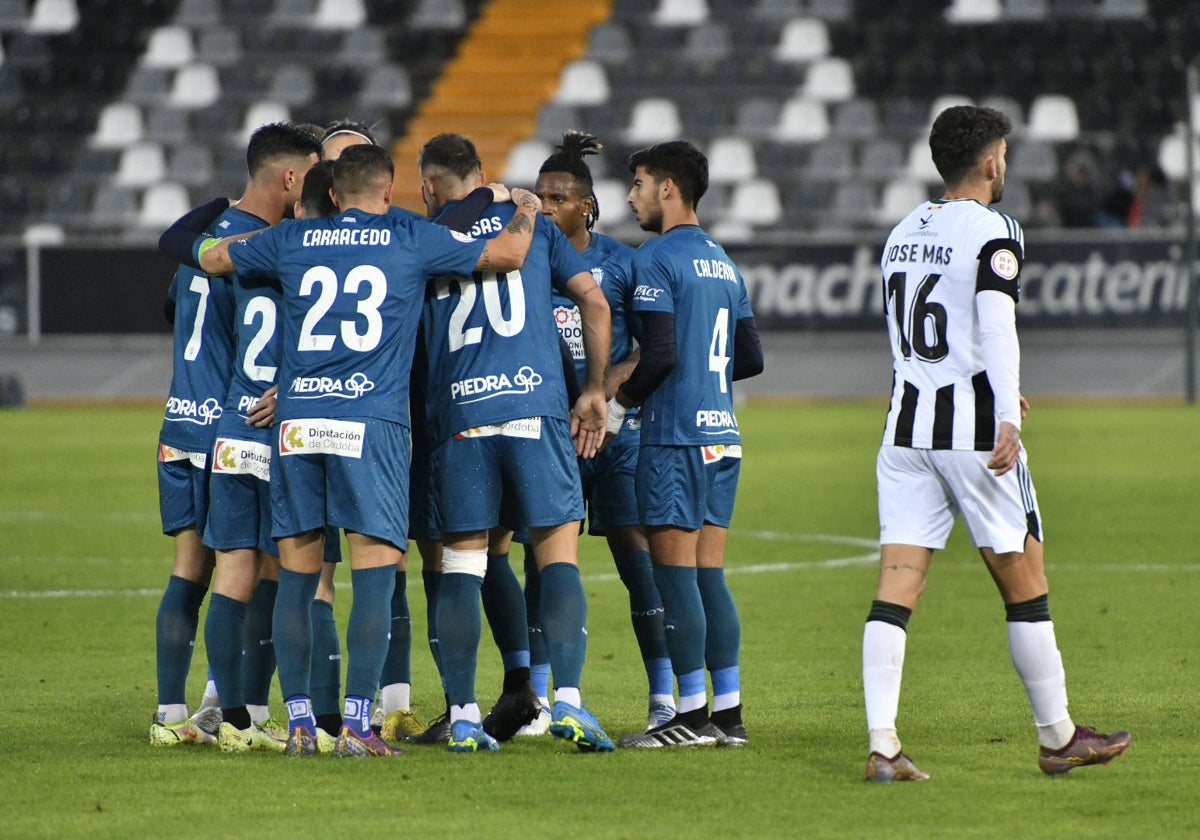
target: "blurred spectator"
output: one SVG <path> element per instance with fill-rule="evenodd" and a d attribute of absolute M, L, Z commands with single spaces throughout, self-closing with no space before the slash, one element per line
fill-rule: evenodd
<path fill-rule="evenodd" d="M 1157 164 L 1142 166 L 1135 174 L 1124 170 L 1118 177 L 1117 187 L 1104 199 L 1100 221 L 1103 227 L 1168 227 L 1175 223 L 1177 216 L 1177 206 L 1165 173 Z"/>
<path fill-rule="evenodd" d="M 1094 176 L 1094 169 L 1081 159 L 1068 161 L 1064 169 L 1064 177 L 1060 180 L 1057 190 L 1057 208 L 1061 226 L 1067 228 L 1096 227 L 1099 222 L 1101 207 L 1101 192 Z"/>

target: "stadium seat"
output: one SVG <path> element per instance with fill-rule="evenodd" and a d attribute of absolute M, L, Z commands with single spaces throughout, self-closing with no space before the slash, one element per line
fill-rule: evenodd
<path fill-rule="evenodd" d="M 175 23 L 202 31 L 203 28 L 219 24 L 222 20 L 220 0 L 181 0 L 178 11 L 175 16 Z"/>
<path fill-rule="evenodd" d="M 651 97 L 640 100 L 634 104 L 624 136 L 630 143 L 655 143 L 678 138 L 682 132 L 681 122 L 676 104 L 673 100 L 660 97 Z"/>
<path fill-rule="evenodd" d="M 589 34 L 588 43 L 588 57 L 607 65 L 622 65 L 630 61 L 634 51 L 628 30 L 619 21 L 608 21 L 593 28 Z"/>
<path fill-rule="evenodd" d="M 705 230 L 717 241 L 725 245 L 744 244 L 753 243 L 756 235 L 753 226 L 743 221 L 729 217 L 725 217 L 710 225 L 705 225 Z"/>
<path fill-rule="evenodd" d="M 776 184 L 772 181 L 762 178 L 756 178 L 734 185 L 725 218 L 757 226 L 765 226 L 777 224 L 782 217 L 782 205 Z"/>
<path fill-rule="evenodd" d="M 411 29 L 420 30 L 450 30 L 457 31 L 462 29 L 466 26 L 467 18 L 466 11 L 462 0 L 420 0 L 419 4 L 408 20 L 408 25 Z"/>
<path fill-rule="evenodd" d="M 509 153 L 501 181 L 507 185 L 531 188 L 536 181 L 540 167 L 553 151 L 552 145 L 546 141 L 535 139 L 518 142 Z"/>
<path fill-rule="evenodd" d="M 761 21 L 768 21 L 774 23 L 780 23 L 803 16 L 803 9 L 800 0 L 756 0 L 750 14 L 751 19 Z"/>
<path fill-rule="evenodd" d="M 27 27 L 28 11 L 28 0 L 0 0 L 0 31 L 21 31 Z"/>
<path fill-rule="evenodd" d="M 781 104 L 775 99 L 763 97 L 755 97 L 737 102 L 733 126 L 735 133 L 751 139 L 766 139 L 773 136 L 779 116 Z"/>
<path fill-rule="evenodd" d="M 839 230 L 848 227 L 860 227 L 871 226 L 876 208 L 876 192 L 873 186 L 865 182 L 853 181 L 846 181 L 835 185 L 831 203 L 822 225 L 831 230 Z"/>
<path fill-rule="evenodd" d="M 359 108 L 369 111 L 377 110 L 381 108 L 407 108 L 413 103 L 412 86 L 408 74 L 402 66 L 388 63 L 373 67 L 369 71 L 356 100 Z"/>
<path fill-rule="evenodd" d="M 1030 107 L 1027 128 L 1027 135 L 1032 139 L 1058 142 L 1075 140 L 1079 135 L 1079 119 L 1074 101 L 1068 96 L 1057 94 L 1041 94 L 1035 97 Z"/>
<path fill-rule="evenodd" d="M 130 74 L 125 87 L 124 98 L 140 105 L 153 105 L 165 101 L 170 93 L 173 71 L 169 68 L 150 66 L 135 67 Z"/>
<path fill-rule="evenodd" d="M 388 52 L 384 33 L 379 29 L 367 25 L 344 32 L 341 36 L 338 48 L 331 58 L 336 65 L 355 67 L 368 67 L 377 63 L 384 63 L 388 61 Z"/>
<path fill-rule="evenodd" d="M 180 26 L 164 26 L 152 31 L 145 52 L 142 57 L 142 64 L 147 67 L 160 68 L 175 68 L 191 62 L 195 57 L 195 52 L 191 30 Z"/>
<path fill-rule="evenodd" d="M 53 35 L 66 33 L 78 26 L 80 18 L 78 9 L 74 0 L 33 0 L 26 27 L 29 32 L 42 35 Z"/>
<path fill-rule="evenodd" d="M 1007 156 L 1008 167 L 1016 176 L 1033 181 L 1052 181 L 1058 176 L 1059 168 L 1054 148 L 1050 142 L 1027 139 L 1011 145 Z"/>
<path fill-rule="evenodd" d="M 128 187 L 144 187 L 159 181 L 165 176 L 166 168 L 165 156 L 161 146 L 153 142 L 142 142 L 124 149 L 113 181 L 117 186 Z"/>
<path fill-rule="evenodd" d="M 733 44 L 728 24 L 723 21 L 707 20 L 690 29 L 687 34 L 681 54 L 688 64 L 711 68 L 727 59 L 733 51 Z"/>
<path fill-rule="evenodd" d="M 783 62 L 798 63 L 805 63 L 826 57 L 830 49 L 830 42 L 827 28 L 823 20 L 813 18 L 797 18 L 789 21 L 784 28 L 778 44 L 772 53 L 776 60 Z"/>
<path fill-rule="evenodd" d="M 863 98 L 854 98 L 834 107 L 834 117 L 831 128 L 831 135 L 852 140 L 867 140 L 877 137 L 880 131 L 877 109 L 874 100 Z"/>
<path fill-rule="evenodd" d="M 859 159 L 858 172 L 862 178 L 874 181 L 890 181 L 905 171 L 904 153 L 897 142 L 889 138 L 882 137 L 868 142 L 862 147 Z"/>
<path fill-rule="evenodd" d="M 804 176 L 816 181 L 840 181 L 852 176 L 855 171 L 852 146 L 840 139 L 829 138 L 813 146 L 804 168 Z"/>
<path fill-rule="evenodd" d="M 293 63 L 280 66 L 274 72 L 265 94 L 268 99 L 290 106 L 297 106 L 307 104 L 314 98 L 315 86 L 312 71 L 304 64 Z"/>
<path fill-rule="evenodd" d="M 686 26 L 698 24 L 708 19 L 708 8 L 706 0 L 658 0 L 658 7 L 654 13 L 652 19 L 657 26 Z"/>
<path fill-rule="evenodd" d="M 556 144 L 565 132 L 572 129 L 581 130 L 584 123 L 578 108 L 572 105 L 555 102 L 549 102 L 542 107 L 539 114 L 536 132 L 536 137 Z"/>
<path fill-rule="evenodd" d="M 1102 0 L 1098 14 L 1103 18 L 1118 20 L 1146 20 L 1149 16 L 1149 10 L 1146 0 Z"/>
<path fill-rule="evenodd" d="M 225 27 L 216 26 L 209 28 L 199 30 L 196 54 L 197 61 L 219 67 L 229 67 L 238 63 L 242 57 L 241 39 L 238 31 Z"/>
<path fill-rule="evenodd" d="M 1187 180 L 1187 143 L 1184 131 L 1184 124 L 1176 124 L 1174 131 L 1160 140 L 1157 152 L 1157 162 L 1169 179 L 1177 181 Z M 1200 172 L 1200 140 L 1193 144 L 1193 158 L 1197 172 Z"/>
<path fill-rule="evenodd" d="M 995 22 L 1000 19 L 1002 13 L 1001 0 L 954 0 L 944 12 L 945 18 L 948 22 L 955 24 L 975 24 Z"/>
<path fill-rule="evenodd" d="M 907 160 L 906 172 L 909 178 L 928 183 L 940 183 L 941 179 L 933 162 L 927 138 L 913 140 L 910 145 Z"/>
<path fill-rule="evenodd" d="M 137 221 L 140 227 L 158 229 L 165 228 L 191 209 L 191 202 L 187 189 L 180 184 L 172 182 L 161 182 L 149 187 L 143 195 Z"/>
<path fill-rule="evenodd" d="M 837 102 L 852 98 L 855 93 L 855 85 L 852 67 L 846 59 L 838 57 L 829 57 L 815 61 L 810 66 L 801 92 L 806 97 L 826 102 Z"/>
<path fill-rule="evenodd" d="M 169 95 L 169 101 L 173 106 L 186 109 L 204 108 L 215 103 L 220 96 L 220 83 L 216 69 L 209 64 L 196 63 L 179 68 L 175 73 Z"/>
<path fill-rule="evenodd" d="M 596 61 L 584 58 L 567 65 L 560 76 L 559 86 L 554 98 L 554 102 L 565 105 L 598 105 L 608 102 L 610 94 L 609 82 L 603 65 Z"/>
<path fill-rule="evenodd" d="M 970 105 L 975 105 L 974 101 L 970 97 L 960 94 L 944 94 L 936 97 L 932 102 L 929 108 L 927 122 L 925 128 L 927 132 L 938 115 L 948 108 L 957 106 Z"/>
<path fill-rule="evenodd" d="M 1003 12 L 1004 19 L 1011 21 L 1038 21 L 1045 20 L 1048 16 L 1048 0 L 1006 0 Z"/>
<path fill-rule="evenodd" d="M 288 29 L 306 25 L 313 17 L 315 13 L 317 0 L 272 0 L 272 9 L 265 22 L 266 27 L 273 29 Z"/>
<path fill-rule="evenodd" d="M 136 219 L 138 208 L 136 198 L 133 191 L 110 184 L 102 184 L 93 198 L 89 213 L 89 223 L 93 228 L 108 229 L 129 225 Z"/>
<path fill-rule="evenodd" d="M 243 145 L 248 142 L 253 131 L 266 124 L 280 122 L 291 122 L 290 110 L 282 103 L 264 100 L 254 103 L 248 107 L 244 113 L 239 133 L 240 140 Z"/>
<path fill-rule="evenodd" d="M 884 185 L 879 205 L 872 214 L 876 224 L 883 226 L 892 226 L 901 220 L 917 206 L 931 197 L 929 188 L 926 183 L 905 178 L 899 178 Z"/>
<path fill-rule="evenodd" d="M 366 9 L 363 0 L 318 0 L 317 7 L 311 23 L 314 28 L 322 30 L 352 30 L 363 26 L 367 19 Z"/>
<path fill-rule="evenodd" d="M 829 22 L 836 22 L 841 23 L 850 20 L 854 11 L 853 4 L 855 0 L 807 0 L 805 13 Z"/>
<path fill-rule="evenodd" d="M 928 127 L 928 106 L 917 100 L 901 96 L 902 97 L 890 97 L 883 102 L 883 133 L 899 140 L 907 139 L 919 135 L 926 135 Z"/>
<path fill-rule="evenodd" d="M 752 178 L 758 174 L 754 150 L 750 143 L 742 137 L 726 136 L 715 139 L 707 150 L 710 181 L 716 183 L 731 183 Z"/>
<path fill-rule="evenodd" d="M 106 105 L 100 113 L 97 129 L 90 140 L 91 145 L 102 149 L 123 148 L 140 140 L 144 133 L 144 127 L 142 111 L 137 105 L 129 102 L 116 102 Z"/>
<path fill-rule="evenodd" d="M 803 142 L 807 143 L 821 140 L 828 136 L 830 129 L 827 111 L 824 102 L 801 96 L 792 98 L 785 102 L 779 116 L 779 120 L 772 137 L 778 141 Z"/>
<path fill-rule="evenodd" d="M 1005 114 L 1009 119 L 1012 125 L 1012 130 L 1009 137 L 1020 137 L 1024 135 L 1026 128 L 1023 108 L 1016 100 L 1007 96 L 995 95 L 985 97 L 978 102 L 981 106 L 993 108 Z"/>
<path fill-rule="evenodd" d="M 600 215 L 597 226 L 607 231 L 619 226 L 623 223 L 629 225 L 631 218 L 631 212 L 626 200 L 631 186 L 624 181 L 613 179 L 599 178 L 594 180 L 593 188 L 600 210 Z"/>
<path fill-rule="evenodd" d="M 184 143 L 172 150 L 167 169 L 166 178 L 190 186 L 206 186 L 213 180 L 215 173 L 211 148 L 207 144 L 195 143 Z"/>

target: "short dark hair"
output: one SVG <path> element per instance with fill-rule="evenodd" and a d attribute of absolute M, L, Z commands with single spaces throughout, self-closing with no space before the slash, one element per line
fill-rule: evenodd
<path fill-rule="evenodd" d="M 435 166 L 445 169 L 461 180 L 465 180 L 483 167 L 474 143 L 464 135 L 453 133 L 441 133 L 432 138 L 421 148 L 418 158 L 419 168 L 423 173 L 426 167 Z"/>
<path fill-rule="evenodd" d="M 629 159 L 629 170 L 635 174 L 639 166 L 658 181 L 669 177 L 678 186 L 682 201 L 695 208 L 707 190 L 709 182 L 707 157 L 688 141 L 671 141 L 650 146 L 634 152 Z"/>
<path fill-rule="evenodd" d="M 934 164 L 945 183 L 951 185 L 960 183 L 976 165 L 987 150 L 1011 131 L 1011 122 L 1002 112 L 987 107 L 967 105 L 946 108 L 935 118 L 930 132 L 929 143 Z"/>
<path fill-rule="evenodd" d="M 285 121 L 261 126 L 252 133 L 247 148 L 247 167 L 251 178 L 259 173 L 264 166 L 282 157 L 295 157 L 306 158 L 310 155 L 320 153 L 320 144 L 316 137 L 306 130 Z"/>
<path fill-rule="evenodd" d="M 301 196 L 301 202 L 305 212 L 305 216 L 309 218 L 328 216 L 336 212 L 336 207 L 333 202 L 329 192 L 333 184 L 333 171 L 334 161 L 325 160 L 317 163 L 309 170 L 306 176 Z"/>
<path fill-rule="evenodd" d="M 339 195 L 358 195 L 371 189 L 382 181 L 391 181 L 394 176 L 394 164 L 388 151 L 378 146 L 363 144 L 347 148 L 337 160 L 333 162 L 332 173 L 333 188 Z"/>

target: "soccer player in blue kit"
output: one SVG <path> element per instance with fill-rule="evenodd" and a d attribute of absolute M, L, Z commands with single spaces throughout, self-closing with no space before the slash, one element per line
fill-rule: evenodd
<path fill-rule="evenodd" d="M 620 738 L 621 746 L 648 748 L 745 744 L 739 669 L 740 621 L 724 575 L 724 549 L 734 504 L 742 452 L 731 383 L 763 371 L 763 352 L 742 276 L 728 255 L 699 225 L 695 207 L 708 188 L 708 159 L 688 142 L 674 140 L 634 152 L 628 165 L 635 178 L 627 199 L 643 229 L 660 235 L 640 246 L 633 259 L 633 308 L 642 320 L 641 358 L 608 405 L 607 432 L 617 434 L 630 407 L 641 405 L 642 428 L 636 488 L 641 519 L 648 533 L 655 580 L 663 602 L 667 645 L 678 684 L 678 712 L 668 723 Z M 706 695 L 705 667 L 712 675 L 713 699 L 711 720 Z"/>
<path fill-rule="evenodd" d="M 671 665 L 664 637 L 662 603 L 655 586 L 646 534 L 640 523 L 635 488 L 640 422 L 639 412 L 635 408 L 626 414 L 620 433 L 593 459 L 581 459 L 579 463 L 589 515 L 589 534 L 605 536 L 619 574 L 628 591 L 632 623 L 649 682 L 648 729 L 666 722 L 675 714 Z M 610 398 L 636 365 L 639 355 L 634 340 L 641 327 L 632 310 L 633 287 L 630 266 L 635 249 L 591 229 L 600 215 L 591 172 L 584 158 L 602 148 L 594 136 L 576 131 L 564 133 L 560 146 L 541 166 L 535 188 L 547 218 L 554 222 L 588 263 L 610 306 L 612 329 L 611 365 L 605 391 Z M 526 588 L 534 685 L 545 703 L 549 665 L 536 612 L 540 583 L 531 554 L 526 555 Z M 570 299 L 556 292 L 553 296 L 555 323 L 569 348 L 581 379 L 587 374 L 579 309 Z M 540 734 L 550 724 L 548 707 L 539 722 L 521 734 Z"/>
<path fill-rule="evenodd" d="M 615 747 L 582 702 L 579 685 L 586 652 L 586 600 L 577 564 L 578 525 L 583 513 L 576 454 L 593 455 L 604 437 L 603 381 L 610 349 L 609 308 L 587 265 L 554 225 L 539 217 L 531 251 L 520 271 L 486 270 L 439 277 L 429 290 L 422 322 L 429 360 L 428 415 L 433 452 L 433 473 L 443 541 L 442 570 L 436 605 L 439 649 L 450 709 L 450 751 L 498 750 L 498 741 L 485 731 L 474 691 L 477 651 L 481 630 L 479 596 L 488 567 L 488 531 L 501 524 L 501 508 L 530 528 L 542 577 L 541 616 L 557 688 L 550 732 L 586 751 L 607 751 Z M 419 163 L 427 206 L 435 211 L 482 181 L 482 165 L 469 138 L 444 133 L 431 139 L 421 150 Z M 583 393 L 573 409 L 569 407 L 551 301 L 552 287 L 566 292 L 581 308 L 588 366 Z M 505 229 L 512 206 L 497 203 L 479 219 L 473 231 L 488 238 Z"/>
<path fill-rule="evenodd" d="M 388 215 L 394 171 L 389 154 L 378 146 L 362 145 L 345 150 L 334 166 L 334 195 L 341 212 L 329 218 L 288 222 L 243 241 L 202 242 L 198 255 L 206 272 L 277 276 L 283 289 L 283 352 L 271 471 L 274 535 L 279 542 L 282 566 L 274 621 L 279 672 L 289 716 L 288 754 L 306 756 L 315 753 L 315 724 L 308 689 L 311 637 L 310 604 L 320 572 L 326 523 L 347 531 L 354 597 L 346 643 L 349 654 L 343 724 L 335 754 L 387 756 L 401 753 L 370 730 L 371 704 L 385 656 L 396 565 L 407 539 L 408 381 L 417 322 L 427 280 L 439 274 L 519 269 L 530 244 L 539 205 L 533 194 L 517 190 L 515 213 L 498 236 L 486 243 L 415 218 Z"/>
<path fill-rule="evenodd" d="M 156 626 L 159 705 L 150 733 L 151 744 L 168 745 L 185 742 L 212 743 L 215 735 L 188 719 L 185 692 L 199 610 L 216 562 L 218 569 L 215 600 L 219 612 L 228 600 L 248 601 L 246 587 L 229 576 L 243 558 L 216 560 L 209 544 L 223 550 L 259 545 L 257 522 L 241 523 L 254 532 L 251 537 L 223 532 L 224 516 L 214 520 L 217 533 L 208 527 L 209 481 L 213 468 L 214 444 L 220 435 L 253 437 L 253 430 L 235 415 L 240 406 L 229 404 L 231 373 L 244 360 L 234 355 L 238 347 L 236 318 L 245 308 L 229 282 L 211 277 L 184 265 L 175 274 L 169 295 L 174 302 L 174 370 L 159 445 L 160 502 L 164 532 L 175 536 L 176 551 L 173 572 L 160 604 Z M 261 229 L 278 221 L 298 195 L 306 172 L 317 159 L 314 139 L 286 124 L 271 124 L 255 131 L 246 150 L 249 178 L 242 206 L 230 207 L 217 217 L 209 229 L 224 236 Z M 251 475 L 248 459 L 233 458 L 236 471 Z M 255 386 L 245 381 L 236 391 L 248 397 Z M 241 628 L 238 624 L 236 647 L 240 670 Z"/>

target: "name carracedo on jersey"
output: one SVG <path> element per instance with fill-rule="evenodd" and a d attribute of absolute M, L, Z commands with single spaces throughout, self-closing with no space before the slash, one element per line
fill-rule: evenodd
<path fill-rule="evenodd" d="M 301 242 L 304 247 L 353 245 L 374 246 L 386 246 L 391 243 L 392 233 L 390 229 L 372 228 L 339 228 L 327 229 L 316 228 L 305 231 Z"/>
<path fill-rule="evenodd" d="M 201 403 L 190 399 L 175 397 L 170 397 L 167 402 L 165 420 L 171 422 L 188 422 L 200 425 L 208 425 L 217 421 L 222 415 L 221 402 L 212 396 Z"/>
<path fill-rule="evenodd" d="M 466 404 L 502 396 L 527 394 L 543 382 L 543 378 L 531 366 L 522 366 L 511 378 L 504 373 L 468 378 L 451 383 L 451 398 L 459 404 Z M 473 399 L 461 399 L 468 396 Z"/>
<path fill-rule="evenodd" d="M 294 377 L 288 392 L 289 396 L 295 399 L 319 399 L 327 397 L 346 399 L 355 399 L 374 389 L 375 383 L 361 372 L 357 372 L 341 380 L 334 377 Z"/>

